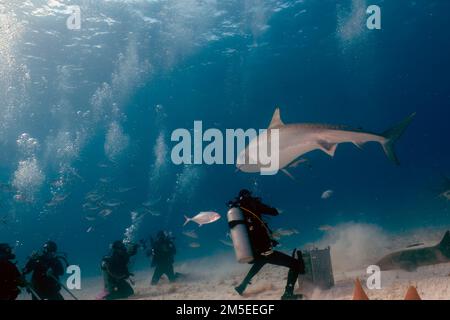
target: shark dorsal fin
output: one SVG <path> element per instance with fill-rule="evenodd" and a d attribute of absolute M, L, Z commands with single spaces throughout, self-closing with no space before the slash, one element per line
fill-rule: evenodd
<path fill-rule="evenodd" d="M 272 119 L 269 126 L 269 129 L 273 128 L 277 128 L 283 126 L 284 126 L 284 124 L 281 119 L 280 114 L 280 109 L 277 107 L 274 112 Z"/>

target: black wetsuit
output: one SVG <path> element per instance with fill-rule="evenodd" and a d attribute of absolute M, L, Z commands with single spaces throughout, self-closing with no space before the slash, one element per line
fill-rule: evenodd
<path fill-rule="evenodd" d="M 128 269 L 128 265 L 131 257 L 137 253 L 137 246 L 134 246 L 131 250 L 127 251 L 113 250 L 111 254 L 103 258 L 101 267 L 103 272 L 105 290 L 107 294 L 103 299 L 110 300 L 127 298 L 135 293 L 128 280 L 132 274 Z"/>
<path fill-rule="evenodd" d="M 22 277 L 15 263 L 7 259 L 0 258 L 0 300 L 15 300 L 20 293 L 19 287 L 23 286 L 23 282 Z"/>
<path fill-rule="evenodd" d="M 168 278 L 171 283 L 176 279 L 173 266 L 174 261 L 174 257 L 176 253 L 176 249 L 174 244 L 172 240 L 168 237 L 164 237 L 160 238 L 153 242 L 153 246 L 152 253 L 153 257 L 152 264 L 155 268 L 151 282 L 152 285 L 156 285 L 160 280 L 161 276 L 165 274 Z"/>
<path fill-rule="evenodd" d="M 23 271 L 23 275 L 33 272 L 32 276 L 31 283 L 33 289 L 39 297 L 35 296 L 32 292 L 32 300 L 64 300 L 63 296 L 60 293 L 61 287 L 59 283 L 59 277 L 64 274 L 64 267 L 59 257 L 49 254 L 43 254 L 41 255 L 35 255 L 30 258 Z"/>
<path fill-rule="evenodd" d="M 254 277 L 266 263 L 282 266 L 289 268 L 286 290 L 292 293 L 296 281 L 300 272 L 304 272 L 302 260 L 297 259 L 281 252 L 273 250 L 273 246 L 277 244 L 271 237 L 271 232 L 267 225 L 262 219 L 262 215 L 278 216 L 278 210 L 262 203 L 259 198 L 249 197 L 244 197 L 235 204 L 240 207 L 245 217 L 255 259 L 251 268 L 240 286 L 243 292 L 253 277 Z"/>

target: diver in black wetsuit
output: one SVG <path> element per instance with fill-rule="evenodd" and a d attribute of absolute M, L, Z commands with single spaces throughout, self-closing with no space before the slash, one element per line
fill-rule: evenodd
<path fill-rule="evenodd" d="M 287 282 L 283 296 L 281 297 L 283 300 L 294 299 L 301 297 L 293 293 L 295 283 L 300 273 L 304 273 L 304 266 L 301 252 L 297 250 L 297 259 L 278 251 L 272 249 L 279 243 L 271 238 L 271 232 L 267 224 L 262 219 L 263 214 L 274 216 L 279 214 L 277 210 L 262 203 L 260 199 L 252 196 L 250 191 L 244 189 L 239 192 L 238 198 L 228 203 L 228 207 L 239 207 L 242 211 L 245 218 L 249 236 L 254 255 L 253 265 L 241 284 L 234 289 L 241 295 L 242 295 L 246 288 L 250 283 L 251 279 L 257 274 L 266 263 L 275 265 L 284 266 L 289 268 Z"/>
<path fill-rule="evenodd" d="M 138 247 L 136 244 L 131 244 L 127 246 L 121 241 L 115 241 L 111 246 L 111 251 L 110 255 L 104 257 L 102 261 L 101 268 L 103 272 L 104 282 L 104 288 L 107 295 L 103 298 L 106 300 L 121 299 L 126 298 L 134 294 L 134 291 L 129 282 L 129 278 L 134 275 L 128 270 L 128 265 L 132 256 L 136 255 Z"/>
<path fill-rule="evenodd" d="M 31 287 L 35 291 L 31 293 L 33 300 L 64 300 L 63 296 L 60 294 L 61 286 L 58 278 L 64 274 L 64 267 L 61 259 L 65 260 L 65 258 L 57 255 L 57 247 L 56 243 L 52 241 L 48 241 L 44 245 L 42 253 L 33 253 L 23 270 L 23 275 L 26 275 L 32 272 Z"/>
<path fill-rule="evenodd" d="M 156 285 L 159 281 L 162 275 L 165 274 L 168 278 L 171 283 L 176 280 L 177 276 L 174 272 L 173 264 L 174 262 L 174 257 L 176 253 L 176 248 L 173 239 L 163 231 L 159 231 L 157 234 L 156 239 L 151 241 L 152 243 L 152 249 L 148 252 L 148 256 L 152 255 L 152 267 L 156 267 L 151 281 L 151 285 Z"/>
<path fill-rule="evenodd" d="M 25 282 L 21 274 L 16 265 L 13 261 L 15 259 L 15 255 L 12 251 L 12 249 L 9 245 L 5 243 L 1 243 L 0 246 L 0 300 L 15 300 L 20 293 L 20 287 L 25 287 Z"/>

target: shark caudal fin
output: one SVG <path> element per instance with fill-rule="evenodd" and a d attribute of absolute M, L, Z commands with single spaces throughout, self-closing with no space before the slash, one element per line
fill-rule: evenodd
<path fill-rule="evenodd" d="M 450 231 L 446 231 L 445 235 L 444 236 L 438 246 L 441 251 L 446 257 L 450 258 Z"/>
<path fill-rule="evenodd" d="M 183 227 L 187 225 L 192 219 L 188 217 L 185 215 L 184 214 L 185 221 L 183 225 Z"/>
<path fill-rule="evenodd" d="M 388 158 L 396 164 L 399 165 L 399 161 L 396 155 L 395 150 L 395 144 L 402 135 L 413 119 L 416 113 L 413 113 L 402 121 L 402 122 L 390 129 L 381 134 L 387 139 L 382 145 L 385 152 Z"/>

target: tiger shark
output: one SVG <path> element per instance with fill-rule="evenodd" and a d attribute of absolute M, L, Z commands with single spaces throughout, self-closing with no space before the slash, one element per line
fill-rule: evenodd
<path fill-rule="evenodd" d="M 441 263 L 450 262 L 450 231 L 447 231 L 441 241 L 441 242 L 434 246 L 421 248 L 404 250 L 386 255 L 375 264 L 380 267 L 380 270 L 389 270 L 402 269 L 408 271 L 414 271 L 421 266 L 432 265 Z"/>
<path fill-rule="evenodd" d="M 239 153 L 236 167 L 243 172 L 253 173 L 256 172 L 262 172 L 267 165 L 255 157 L 255 150 L 262 148 L 269 149 L 273 152 L 271 144 L 273 137 L 272 129 L 277 129 L 278 159 L 278 167 L 276 171 L 281 170 L 290 177 L 293 178 L 286 169 L 289 166 L 305 154 L 314 150 L 321 150 L 333 158 L 338 144 L 345 143 L 352 143 L 360 148 L 367 142 L 378 142 L 382 147 L 385 153 L 390 160 L 398 165 L 399 161 L 395 153 L 394 147 L 397 141 L 414 118 L 415 113 L 410 115 L 397 125 L 386 131 L 380 134 L 368 132 L 358 129 L 352 129 L 345 126 L 301 123 L 285 124 L 282 120 L 280 114 L 280 109 L 276 108 L 271 121 L 267 130 L 261 133 L 248 144 L 246 148 Z"/>

